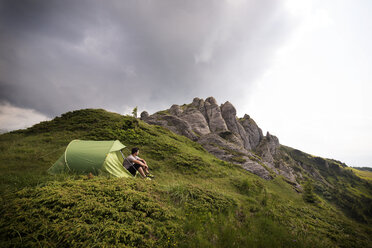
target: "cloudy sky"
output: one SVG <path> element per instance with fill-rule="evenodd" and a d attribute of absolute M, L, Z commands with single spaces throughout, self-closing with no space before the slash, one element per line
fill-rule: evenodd
<path fill-rule="evenodd" d="M 372 67 L 372 1 L 366 0 L 282 0 L 205 0 L 201 1 L 171 0 L 114 0 L 110 1 L 58 0 L 0 0 L 0 129 L 11 130 L 30 126 L 43 120 L 47 120 L 68 111 L 84 108 L 102 108 L 123 114 L 130 113 L 135 106 L 150 113 L 168 108 L 173 104 L 190 103 L 194 97 L 206 98 L 213 95 L 219 103 L 230 101 L 236 107 L 239 116 L 249 114 L 263 130 L 278 136 L 281 143 L 315 155 L 338 159 L 352 166 L 372 166 Z"/>

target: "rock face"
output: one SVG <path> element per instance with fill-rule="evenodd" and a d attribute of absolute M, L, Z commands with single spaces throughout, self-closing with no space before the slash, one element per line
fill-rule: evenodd
<path fill-rule="evenodd" d="M 274 156 L 275 156 L 280 145 L 279 142 L 278 138 L 272 135 L 271 136 L 269 132 L 268 131 L 266 137 L 263 138 L 259 144 L 256 150 L 261 156 L 265 162 L 274 163 Z"/>
<path fill-rule="evenodd" d="M 172 115 L 152 115 L 141 119 L 150 124 L 163 126 L 178 134 L 185 136 L 193 140 L 197 142 L 198 138 L 195 133 L 194 133 L 190 124 L 184 120 L 176 116 Z M 142 118 L 142 114 L 141 112 L 141 116 Z"/>
<path fill-rule="evenodd" d="M 256 148 L 264 137 L 262 133 L 262 131 L 257 125 L 253 119 L 251 119 L 249 115 L 245 114 L 243 118 L 239 120 L 244 129 L 247 134 L 249 138 L 249 143 L 251 147 L 252 148 Z"/>
<path fill-rule="evenodd" d="M 146 112 L 141 113 L 141 119 L 150 124 L 160 125 L 167 128 L 176 133 L 187 137 L 200 143 L 206 150 L 220 159 L 241 165 L 245 169 L 265 179 L 270 179 L 276 174 L 285 176 L 290 181 L 295 183 L 295 177 L 293 172 L 283 164 L 279 166 L 275 165 L 275 157 L 280 146 L 278 138 L 268 133 L 264 136 L 262 131 L 251 117 L 245 114 L 243 118 L 237 118 L 235 107 L 228 101 L 219 106 L 213 97 L 210 97 L 205 100 L 198 98 L 194 98 L 191 104 L 177 105 L 172 105 L 170 109 L 150 115 Z"/>
<path fill-rule="evenodd" d="M 205 111 L 206 115 L 206 119 L 208 122 L 211 132 L 220 132 L 227 131 L 228 129 L 224 120 L 222 117 L 221 110 L 216 101 L 213 97 L 208 97 L 210 98 L 207 98 L 204 104 Z"/>
<path fill-rule="evenodd" d="M 221 110 L 223 119 L 224 119 L 229 130 L 234 133 L 237 137 L 240 137 L 242 145 L 244 148 L 249 150 L 253 148 L 252 147 L 250 143 L 248 134 L 246 132 L 243 127 L 238 121 L 236 115 L 236 110 L 234 106 L 229 102 L 227 100 L 227 102 L 221 105 Z"/>
<path fill-rule="evenodd" d="M 186 110 L 185 110 L 181 117 L 184 120 L 188 123 L 189 123 L 192 129 L 195 133 L 196 135 L 201 136 L 208 134 L 211 132 L 209 128 L 209 126 L 206 120 L 201 112 L 195 109 L 190 108 Z"/>

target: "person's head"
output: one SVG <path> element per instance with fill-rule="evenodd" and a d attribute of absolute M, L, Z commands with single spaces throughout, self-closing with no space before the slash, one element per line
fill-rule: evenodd
<path fill-rule="evenodd" d="M 139 148 L 135 147 L 136 148 L 132 148 L 132 153 L 130 154 L 134 155 L 138 155 L 139 151 Z"/>

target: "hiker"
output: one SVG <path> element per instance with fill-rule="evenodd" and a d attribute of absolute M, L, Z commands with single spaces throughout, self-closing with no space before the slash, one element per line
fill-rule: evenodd
<path fill-rule="evenodd" d="M 131 155 L 124 159 L 123 165 L 134 177 L 136 173 L 137 170 L 143 178 L 147 178 L 151 180 L 154 176 L 149 172 L 149 169 L 147 164 L 145 160 L 139 157 L 138 156 L 139 152 L 139 148 L 132 148 L 132 150 Z"/>

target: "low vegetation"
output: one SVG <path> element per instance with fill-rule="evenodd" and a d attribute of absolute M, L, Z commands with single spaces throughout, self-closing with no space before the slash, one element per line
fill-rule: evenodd
<path fill-rule="evenodd" d="M 288 155 L 287 157 L 288 161 L 295 170 L 301 170 L 305 178 L 301 183 L 309 188 L 308 183 L 306 182 L 314 180 L 311 184 L 314 192 L 321 196 L 330 203 L 335 205 L 345 213 L 349 217 L 366 224 L 371 224 L 372 214 L 372 186 L 370 181 L 364 179 L 368 179 L 368 171 L 358 171 L 348 167 L 339 161 L 331 159 L 326 159 L 313 156 L 292 148 L 282 146 L 281 151 Z M 305 192 L 306 197 L 305 198 L 312 201 L 308 193 Z"/>
<path fill-rule="evenodd" d="M 347 215 L 336 195 L 329 199 L 316 183 L 309 193 L 316 198 L 316 203 L 304 199 L 303 194 L 296 193 L 291 186 L 280 176 L 267 181 L 244 170 L 238 165 L 219 160 L 205 151 L 201 145 L 158 126 L 151 126 L 137 119 L 101 110 L 88 109 L 66 113 L 51 121 L 41 123 L 27 129 L 0 135 L 0 184 L 1 194 L 0 247 L 219 247 L 370 247 L 371 239 L 370 215 L 364 212 L 372 204 L 360 201 L 360 219 Z M 45 172 L 61 155 L 69 142 L 74 139 L 95 140 L 119 140 L 129 148 L 136 146 L 141 147 L 141 156 L 148 161 L 156 180 L 146 181 L 137 178 L 129 179 L 96 177 L 90 179 L 85 175 L 49 175 Z M 370 183 L 352 174 L 341 173 L 325 179 L 330 181 L 340 179 L 339 194 L 350 194 L 354 200 L 371 199 Z M 289 158 L 294 162 L 305 158 L 295 154 Z M 287 153 L 291 153 L 290 148 L 285 148 Z"/>

